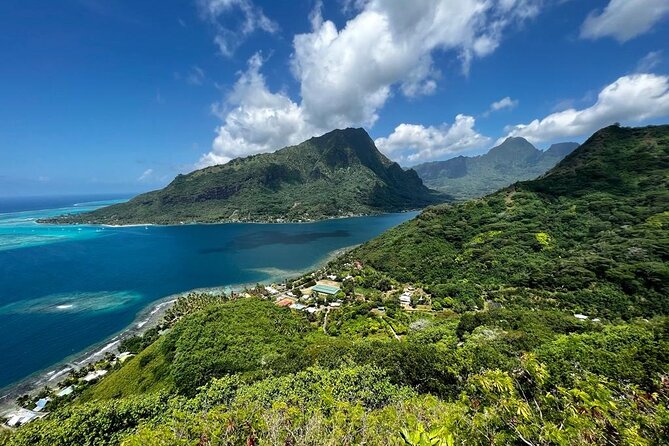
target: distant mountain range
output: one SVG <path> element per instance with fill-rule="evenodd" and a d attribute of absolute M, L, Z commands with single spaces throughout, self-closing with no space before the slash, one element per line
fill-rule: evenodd
<path fill-rule="evenodd" d="M 508 305 L 517 304 L 533 308 L 559 308 L 612 318 L 669 314 L 669 145 L 669 125 L 638 128 L 606 127 L 596 133 L 543 176 L 534 180 L 519 182 L 475 201 L 432 207 L 413 220 L 390 230 L 354 251 L 351 257 L 403 281 L 430 284 L 444 296 L 445 303 L 483 307 L 482 296 Z M 488 154 L 494 156 L 500 152 L 501 146 Z"/>
<path fill-rule="evenodd" d="M 413 168 L 428 187 L 447 193 L 457 199 L 467 199 L 486 195 L 516 182 L 536 178 L 546 172 L 579 146 L 577 143 L 570 142 L 555 144 L 545 151 L 539 150 L 524 138 L 520 137 L 511 137 L 485 154 L 473 157 L 460 156 L 444 161 L 429 162 L 418 165 Z"/>
<path fill-rule="evenodd" d="M 164 189 L 140 195 L 127 202 L 103 208 L 90 213 L 63 216 L 44 221 L 51 223 L 146 224 L 172 224 L 198 222 L 223 222 L 244 221 L 251 222 L 304 221 L 347 216 L 410 210 L 449 200 L 449 196 L 427 189 L 414 170 L 405 170 L 380 153 L 365 130 L 348 128 L 344 130 L 335 130 L 319 137 L 312 138 L 298 145 L 284 148 L 275 152 L 235 159 L 225 164 L 209 167 L 184 175 L 179 175 Z"/>

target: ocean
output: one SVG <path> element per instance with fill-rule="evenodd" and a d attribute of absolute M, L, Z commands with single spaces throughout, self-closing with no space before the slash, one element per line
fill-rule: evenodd
<path fill-rule="evenodd" d="M 90 210 L 124 200 L 117 197 L 98 196 L 0 200 L 0 389 L 40 371 L 44 371 L 67 358 L 100 344 L 126 328 L 151 304 L 171 295 L 194 289 L 228 287 L 280 279 L 297 275 L 324 261 L 333 251 L 365 242 L 386 230 L 415 216 L 415 212 L 294 224 L 235 224 L 119 227 L 39 225 L 34 220 L 43 217 Z"/>

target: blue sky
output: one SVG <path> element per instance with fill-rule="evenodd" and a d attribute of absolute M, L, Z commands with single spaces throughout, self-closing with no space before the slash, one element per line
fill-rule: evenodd
<path fill-rule="evenodd" d="M 114 0 L 6 1 L 0 7 L 0 196 L 106 192 L 138 192 L 163 186 L 179 173 L 239 156 L 274 150 L 338 127 L 364 126 L 388 156 L 406 166 L 425 161 L 482 153 L 509 135 L 524 136 L 541 148 L 558 141 L 582 141 L 599 127 L 618 121 L 630 125 L 669 123 L 669 3 L 664 0 L 416 0 L 412 1 L 358 0 L 315 1 L 199 0 L 144 2 Z"/>

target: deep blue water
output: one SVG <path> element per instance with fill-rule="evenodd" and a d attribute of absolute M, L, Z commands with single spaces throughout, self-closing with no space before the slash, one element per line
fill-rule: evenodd
<path fill-rule="evenodd" d="M 68 212 L 89 210 L 111 202 L 98 197 L 97 202 L 74 205 L 77 200 L 70 199 L 51 202 L 59 209 L 52 209 L 43 200 L 35 205 L 42 209 L 25 210 L 29 203 L 16 208 L 24 211 L 0 214 L 0 388 L 50 366 L 107 339 L 130 325 L 140 312 L 153 302 L 169 295 L 194 289 L 253 283 L 297 274 L 325 259 L 332 251 L 366 241 L 415 215 L 408 213 L 334 220 L 305 224 L 239 224 L 129 227 L 117 228 L 93 226 L 48 226 L 35 223 L 36 218 Z"/>

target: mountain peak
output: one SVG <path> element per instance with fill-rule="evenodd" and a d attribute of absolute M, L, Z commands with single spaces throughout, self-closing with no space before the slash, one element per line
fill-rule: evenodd
<path fill-rule="evenodd" d="M 538 149 L 523 137 L 509 137 L 499 145 L 491 149 L 485 156 L 498 162 L 509 164 L 520 161 L 524 161 L 537 156 L 541 153 Z"/>
<path fill-rule="evenodd" d="M 361 148 L 377 150 L 374 142 L 364 128 L 346 128 L 344 129 L 336 129 L 322 135 L 315 137 L 310 140 L 326 147 L 340 147 Z"/>
<path fill-rule="evenodd" d="M 226 164 L 200 170 L 178 177 L 164 189 L 138 196 L 126 203 L 103 208 L 92 213 L 66 217 L 58 222 L 95 222 L 111 224 L 144 223 L 169 224 L 183 222 L 272 221 L 301 221 L 346 216 L 410 210 L 445 201 L 449 196 L 428 189 L 413 170 L 406 171 L 379 152 L 370 136 L 361 128 L 348 128 L 329 132 L 299 144 L 268 153 L 236 159 Z"/>

